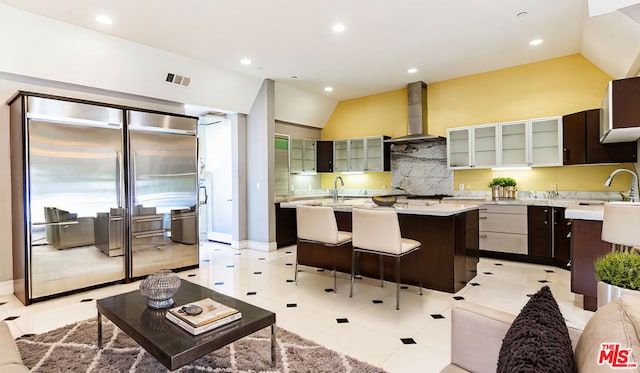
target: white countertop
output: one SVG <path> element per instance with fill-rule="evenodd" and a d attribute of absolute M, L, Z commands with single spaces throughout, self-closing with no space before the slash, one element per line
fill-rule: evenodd
<path fill-rule="evenodd" d="M 408 214 L 438 216 L 450 216 L 478 209 L 479 205 L 470 203 L 450 203 L 442 204 L 432 201 L 417 201 L 410 203 L 398 203 L 393 207 L 398 214 Z M 349 212 L 353 208 L 386 208 L 375 205 L 370 198 L 358 198 L 339 200 L 338 204 L 334 204 L 332 198 L 316 199 L 302 200 L 287 202 L 281 202 L 280 206 L 283 208 L 294 208 L 299 205 L 331 206 L 335 210 Z"/>
<path fill-rule="evenodd" d="M 604 213 L 604 203 L 584 204 L 578 203 L 580 202 L 576 202 L 571 206 L 567 207 L 565 211 L 565 218 L 570 219 L 587 220 L 591 220 L 602 221 Z"/>
<path fill-rule="evenodd" d="M 445 197 L 440 204 L 433 200 L 408 200 L 400 197 L 394 207 L 398 213 L 440 216 L 449 216 L 477 209 L 480 204 L 540 206 L 565 207 L 565 218 L 570 219 L 591 220 L 602 221 L 605 201 L 591 200 L 547 199 L 535 199 L 495 200 L 470 197 Z M 341 198 L 338 203 L 334 205 L 332 198 L 313 198 L 280 203 L 282 208 L 294 208 L 298 205 L 318 205 L 331 206 L 337 211 L 351 211 L 352 207 L 367 208 L 378 208 L 370 198 Z"/>

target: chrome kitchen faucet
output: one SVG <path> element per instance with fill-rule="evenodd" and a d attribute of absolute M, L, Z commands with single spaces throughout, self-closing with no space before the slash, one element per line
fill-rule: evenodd
<path fill-rule="evenodd" d="M 334 205 L 338 203 L 338 188 L 337 183 L 339 179 L 341 183 L 341 187 L 344 187 L 344 182 L 341 176 L 337 176 L 334 181 L 333 200 Z"/>
<path fill-rule="evenodd" d="M 633 176 L 632 181 L 629 192 L 629 198 L 634 202 L 638 202 L 639 198 L 637 189 L 638 183 L 638 177 L 636 173 L 627 169 L 615 169 L 609 176 L 606 180 L 604 184 L 605 186 L 609 187 L 615 175 L 621 172 L 628 172 Z"/>

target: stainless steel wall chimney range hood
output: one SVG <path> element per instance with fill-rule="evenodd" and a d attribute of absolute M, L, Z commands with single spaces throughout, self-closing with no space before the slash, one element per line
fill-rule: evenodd
<path fill-rule="evenodd" d="M 398 144 L 402 144 L 419 142 L 438 141 L 446 140 L 445 138 L 437 135 L 424 134 L 423 130 L 427 128 L 427 84 L 421 81 L 408 84 L 408 128 L 407 135 L 387 140 L 383 142 Z"/>

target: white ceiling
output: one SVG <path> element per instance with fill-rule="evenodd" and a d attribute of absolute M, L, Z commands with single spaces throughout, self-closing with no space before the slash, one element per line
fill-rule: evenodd
<path fill-rule="evenodd" d="M 324 95 L 340 100 L 398 89 L 413 81 L 433 82 L 583 52 L 584 23 L 587 18 L 587 0 L 295 0 L 0 0 L 3 4 L 203 61 L 214 66 L 277 81 L 315 94 Z M 111 26 L 99 25 L 94 18 L 100 14 L 107 14 L 114 20 Z M 339 22 L 347 27 L 341 34 L 331 31 L 332 25 Z M 527 42 L 537 38 L 545 39 L 542 45 L 531 47 Z M 245 57 L 252 59 L 252 65 L 242 65 L 238 62 Z M 326 86 L 334 86 L 334 92 L 327 93 L 322 90 Z M 418 73 L 407 73 L 408 67 L 417 67 Z M 519 12 L 528 12 L 525 16 L 517 17 Z"/>

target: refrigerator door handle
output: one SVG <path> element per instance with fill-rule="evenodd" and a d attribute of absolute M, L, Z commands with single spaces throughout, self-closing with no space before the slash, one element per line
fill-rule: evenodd
<path fill-rule="evenodd" d="M 200 205 L 202 205 L 207 204 L 208 200 L 208 196 L 207 189 L 205 185 L 201 185 L 200 184 L 199 189 L 204 191 L 204 201 L 200 201 Z"/>

